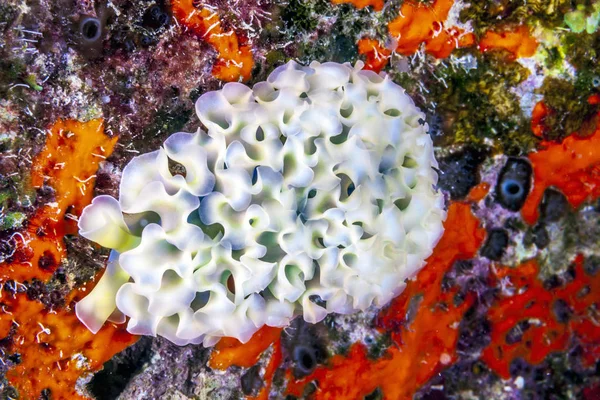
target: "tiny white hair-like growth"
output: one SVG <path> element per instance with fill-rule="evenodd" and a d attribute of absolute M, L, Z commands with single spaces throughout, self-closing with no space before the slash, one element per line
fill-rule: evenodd
<path fill-rule="evenodd" d="M 172 134 L 159 150 L 135 157 L 123 170 L 118 201 L 110 196 L 98 196 L 84 210 L 79 221 L 80 235 L 112 250 L 105 273 L 91 293 L 76 305 L 77 316 L 94 333 L 108 320 L 123 323 L 132 334 L 161 335 L 176 344 L 201 343 L 211 347 L 222 337 L 233 337 L 245 343 L 262 325 L 284 327 L 297 315 L 314 324 L 330 313 L 352 313 L 372 306 L 382 307 L 404 290 L 406 280 L 422 268 L 442 233 L 445 214 L 442 194 L 435 191 L 437 165 L 424 116 L 404 90 L 385 75 L 362 69 L 363 64 L 311 63 L 308 68 L 291 61 L 251 88 L 239 83 L 228 83 L 220 90 L 206 93 L 197 100 L 196 111 L 206 131 Z"/>

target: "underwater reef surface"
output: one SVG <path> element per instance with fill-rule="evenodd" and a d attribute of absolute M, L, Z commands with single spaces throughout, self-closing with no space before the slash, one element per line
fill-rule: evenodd
<path fill-rule="evenodd" d="M 600 2 L 589 0 L 407 0 L 163 1 L 4 0 L 0 4 L 0 398 L 13 399 L 370 399 L 599 399 L 600 395 L 600 67 Z M 163 339 L 131 336 L 122 325 L 107 324 L 94 336 L 76 318 L 73 305 L 90 291 L 101 275 L 109 253 L 77 235 L 76 218 L 96 194 L 117 195 L 122 168 L 136 155 L 154 150 L 173 132 L 195 130 L 194 100 L 229 81 L 258 82 L 291 58 L 307 65 L 310 61 L 365 62 L 369 69 L 388 72 L 426 114 L 439 163 L 440 187 L 446 197 L 448 212 L 444 235 L 424 268 L 387 307 L 344 316 L 332 315 L 314 326 L 297 318 L 287 329 L 263 328 L 245 344 L 224 338 L 212 349 L 192 345 L 179 347 Z"/>

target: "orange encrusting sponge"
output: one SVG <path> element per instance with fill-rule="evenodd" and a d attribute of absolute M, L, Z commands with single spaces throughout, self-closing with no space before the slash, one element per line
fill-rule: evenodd
<path fill-rule="evenodd" d="M 24 282 L 34 279 L 45 281 L 50 278 L 65 256 L 64 235 L 77 233 L 75 220 L 92 198 L 96 171 L 100 162 L 112 153 L 117 137 L 110 138 L 104 134 L 104 125 L 101 118 L 87 122 L 60 119 L 48 130 L 45 147 L 34 159 L 31 173 L 32 185 L 37 188 L 47 184 L 55 190 L 54 201 L 41 206 L 29 221 L 26 228 L 14 235 L 15 253 L 9 261 L 0 265 L 2 283 L 13 281 L 15 290 L 11 293 L 5 290 L 1 293 L 3 306 L 0 312 L 0 338 L 5 338 L 8 344 L 4 351 L 20 355 L 21 362 L 8 370 L 6 375 L 9 381 L 19 392 L 21 398 L 38 398 L 42 390 L 49 389 L 53 399 L 76 399 L 83 398 L 75 390 L 76 381 L 84 374 L 98 369 L 115 354 L 133 343 L 137 338 L 124 331 L 124 326 L 106 325 L 95 336 L 80 323 L 73 311 L 72 302 L 91 288 L 91 284 L 70 293 L 66 298 L 64 308 L 48 309 L 41 301 L 29 299 L 27 294 L 19 290 Z"/>
<path fill-rule="evenodd" d="M 193 0 L 171 0 L 173 14 L 181 24 L 187 27 L 193 31 L 201 38 L 211 44 L 218 53 L 216 62 L 213 66 L 212 74 L 217 78 L 224 81 L 245 81 L 249 79 L 254 65 L 251 48 L 249 45 L 244 44 L 240 37 L 232 30 L 226 31 L 222 28 L 222 23 L 217 13 L 207 8 L 196 8 L 193 3 Z"/>

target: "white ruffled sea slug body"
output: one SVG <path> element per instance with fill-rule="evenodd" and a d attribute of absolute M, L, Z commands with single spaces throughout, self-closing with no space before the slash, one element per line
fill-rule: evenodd
<path fill-rule="evenodd" d="M 289 61 L 251 89 L 240 83 L 228 83 L 221 90 L 204 94 L 196 103 L 197 113 L 206 131 L 199 129 L 195 134 L 175 133 L 167 139 L 161 149 L 134 158 L 123 171 L 119 199 L 99 195 L 83 212 L 79 224 L 81 235 L 113 250 L 105 273 L 93 291 L 76 305 L 77 315 L 90 330 L 97 332 L 106 320 L 126 322 L 129 333 L 162 336 L 179 345 L 198 342 L 210 347 L 224 336 L 246 341 L 263 325 L 284 327 L 297 315 L 314 324 L 330 313 L 352 313 L 374 305 L 381 308 L 404 289 L 406 280 L 423 267 L 443 231 L 443 196 L 435 190 L 437 165 L 423 115 L 403 90 L 386 76 L 362 70 L 362 64 L 312 63 L 308 68 Z"/>

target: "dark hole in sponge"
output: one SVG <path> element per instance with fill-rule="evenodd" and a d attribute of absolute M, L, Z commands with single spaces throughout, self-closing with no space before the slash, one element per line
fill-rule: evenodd
<path fill-rule="evenodd" d="M 600 257 L 592 255 L 592 256 L 587 257 L 584 262 L 584 269 L 587 274 L 591 276 L 595 276 L 598 271 L 600 271 Z"/>
<path fill-rule="evenodd" d="M 439 160 L 439 169 L 440 171 L 438 185 L 440 188 L 448 192 L 453 200 L 461 199 L 468 195 L 469 191 L 480 182 L 479 168 L 487 156 L 487 150 L 476 147 L 472 147 L 468 146 L 450 155 Z"/>
<path fill-rule="evenodd" d="M 101 30 L 101 23 L 98 18 L 90 17 L 85 17 L 80 24 L 80 31 L 81 35 L 86 41 L 93 42 L 100 38 Z"/>
<path fill-rule="evenodd" d="M 408 207 L 410 205 L 411 197 L 412 196 L 407 196 L 407 197 L 395 200 L 394 203 L 395 206 L 401 211 L 405 211 Z"/>
<path fill-rule="evenodd" d="M 328 140 L 332 141 L 330 142 L 337 145 L 343 143 L 348 139 L 349 129 L 345 129 L 343 128 L 341 133 L 335 136 L 330 137 L 330 139 Z"/>
<path fill-rule="evenodd" d="M 253 396 L 257 395 L 260 390 L 264 385 L 264 383 L 260 375 L 260 365 L 254 365 L 247 370 L 241 377 L 241 387 L 244 394 L 248 396 Z"/>
<path fill-rule="evenodd" d="M 297 346 L 294 348 L 293 357 L 295 362 L 298 370 L 302 375 L 307 375 L 311 373 L 317 364 L 317 358 L 315 352 L 311 347 L 303 346 Z"/>
<path fill-rule="evenodd" d="M 321 296 L 315 294 L 309 296 L 309 300 L 317 305 L 322 307 L 326 307 L 326 301 L 321 298 Z M 315 353 L 318 357 L 318 349 L 315 349 L 316 353 Z"/>
<path fill-rule="evenodd" d="M 501 206 L 513 212 L 521 209 L 529 192 L 531 185 L 531 178 L 532 168 L 527 160 L 515 158 L 510 158 L 501 171 L 496 186 L 496 199 Z"/>
<path fill-rule="evenodd" d="M 306 352 L 302 354 L 302 359 L 301 363 L 303 368 L 308 369 L 312 369 L 315 363 L 315 359 L 312 355 L 307 352 Z"/>
<path fill-rule="evenodd" d="M 556 299 L 553 304 L 553 310 L 556 320 L 560 323 L 567 323 L 571 316 L 572 312 L 567 302 L 562 299 Z"/>
<path fill-rule="evenodd" d="M 147 28 L 158 29 L 167 24 L 169 20 L 169 15 L 163 11 L 159 5 L 152 5 L 146 12 L 143 17 L 143 26 Z"/>
<path fill-rule="evenodd" d="M 540 215 L 542 220 L 546 222 L 556 222 L 566 215 L 569 210 L 570 206 L 565 195 L 558 190 L 553 188 L 547 188 L 544 192 L 542 201 L 539 206 Z"/>
<path fill-rule="evenodd" d="M 530 327 L 529 321 L 520 321 L 512 328 L 508 331 L 505 337 L 505 342 L 510 345 L 518 343 L 522 341 L 523 335 Z"/>
<path fill-rule="evenodd" d="M 50 251 L 46 250 L 43 254 L 38 260 L 38 264 L 39 268 L 45 271 L 52 271 L 56 268 L 57 264 L 56 260 L 54 256 Z"/>
<path fill-rule="evenodd" d="M 482 256 L 494 261 L 500 260 L 504 254 L 509 241 L 508 233 L 504 229 L 498 228 L 493 228 L 488 233 L 488 237 L 485 243 L 480 252 Z"/>
<path fill-rule="evenodd" d="M 545 225 L 546 224 L 540 223 L 534 226 L 532 230 L 532 242 L 537 248 L 542 249 L 546 248 L 550 243 L 550 237 Z"/>
<path fill-rule="evenodd" d="M 520 194 L 523 189 L 521 184 L 515 181 L 511 180 L 507 180 L 504 184 L 504 186 L 503 190 L 509 195 L 514 196 Z"/>
<path fill-rule="evenodd" d="M 215 239 L 218 235 L 223 235 L 224 233 L 224 227 L 220 224 L 218 223 L 214 223 L 216 224 L 208 225 L 200 225 L 205 234 L 211 238 L 211 239 Z"/>

